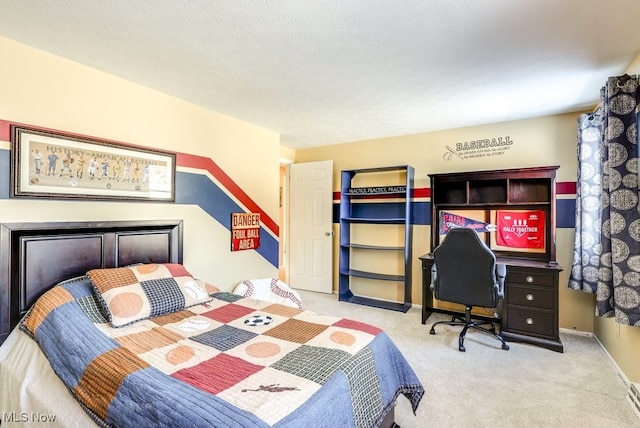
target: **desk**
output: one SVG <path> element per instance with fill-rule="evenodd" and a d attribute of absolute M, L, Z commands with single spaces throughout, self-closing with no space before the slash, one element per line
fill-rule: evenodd
<path fill-rule="evenodd" d="M 505 293 L 501 319 L 478 316 L 477 318 L 496 322 L 500 322 L 501 334 L 505 340 L 528 343 L 543 347 L 558 352 L 564 352 L 559 336 L 558 311 L 559 313 L 558 284 L 559 273 L 563 270 L 559 265 L 550 265 L 545 262 L 515 259 L 497 258 L 498 263 L 506 264 Z M 431 269 L 434 263 L 431 253 L 419 257 L 422 263 L 422 324 L 425 324 L 430 315 L 434 312 L 456 315 L 462 313 L 451 310 L 434 307 L 434 299 L 431 287 Z"/>

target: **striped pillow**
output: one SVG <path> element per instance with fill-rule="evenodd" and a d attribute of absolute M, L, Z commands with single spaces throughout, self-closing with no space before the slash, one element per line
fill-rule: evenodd
<path fill-rule="evenodd" d="M 113 327 L 121 327 L 141 320 L 155 317 L 178 311 L 191 306 L 211 301 L 210 293 L 218 291 L 215 287 L 193 278 L 191 274 L 180 264 L 141 264 L 126 267 L 98 269 L 94 269 L 87 272 L 93 287 L 110 322 Z"/>

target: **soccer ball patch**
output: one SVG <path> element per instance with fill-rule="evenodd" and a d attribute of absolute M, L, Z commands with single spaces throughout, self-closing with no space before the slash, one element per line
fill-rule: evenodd
<path fill-rule="evenodd" d="M 263 315 L 255 315 L 248 318 L 244 321 L 245 325 L 250 326 L 265 326 L 270 324 L 273 320 L 271 316 Z"/>

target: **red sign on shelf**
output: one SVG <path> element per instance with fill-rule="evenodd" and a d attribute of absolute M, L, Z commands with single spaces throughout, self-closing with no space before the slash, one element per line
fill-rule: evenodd
<path fill-rule="evenodd" d="M 259 248 L 260 242 L 260 213 L 232 213 L 231 224 L 231 251 L 250 250 Z"/>
<path fill-rule="evenodd" d="M 503 246 L 517 248 L 524 248 L 539 249 L 544 248 L 544 235 L 545 213 L 541 210 L 534 211 L 497 211 L 497 244 Z"/>

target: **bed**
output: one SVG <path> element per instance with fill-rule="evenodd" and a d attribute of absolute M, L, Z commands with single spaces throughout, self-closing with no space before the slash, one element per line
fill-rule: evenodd
<path fill-rule="evenodd" d="M 424 393 L 420 381 L 388 336 L 374 326 L 232 294 L 191 276 L 183 263 L 183 221 L 158 221 L 43 223 L 14 223 L 0 225 L 0 385 L 0 409 L 5 424 L 49 421 L 61 426 L 197 426 L 280 427 L 317 426 L 392 427 L 395 401 L 402 395 L 410 401 L 414 413 Z"/>

